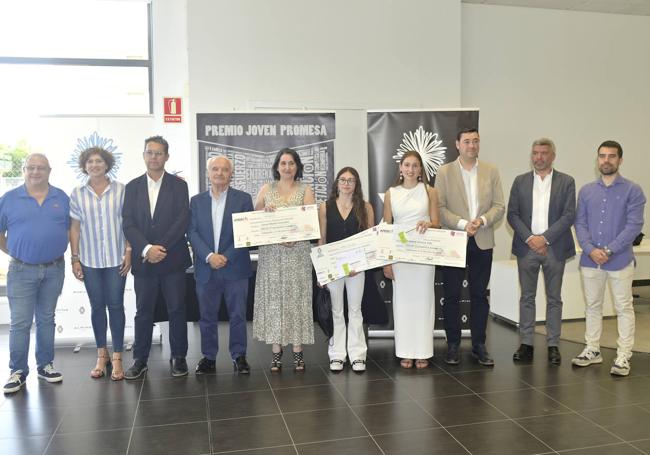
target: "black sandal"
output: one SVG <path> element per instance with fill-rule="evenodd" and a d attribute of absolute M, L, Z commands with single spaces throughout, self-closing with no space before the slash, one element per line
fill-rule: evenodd
<path fill-rule="evenodd" d="M 271 372 L 280 372 L 282 365 L 281 359 L 283 354 L 283 350 L 281 349 L 278 353 L 273 352 L 272 355 L 272 359 L 271 366 L 270 368 Z"/>
<path fill-rule="evenodd" d="M 301 372 L 305 371 L 305 363 L 303 359 L 303 351 L 299 351 L 301 352 L 293 352 L 294 366 L 294 371 L 297 372 Z"/>

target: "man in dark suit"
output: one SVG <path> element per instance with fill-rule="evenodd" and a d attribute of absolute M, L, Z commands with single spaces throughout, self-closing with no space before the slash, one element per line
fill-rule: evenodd
<path fill-rule="evenodd" d="M 232 223 L 232 214 L 254 210 L 251 196 L 248 193 L 229 187 L 232 171 L 232 162 L 224 156 L 216 156 L 209 159 L 206 166 L 212 189 L 195 196 L 191 199 L 191 218 L 188 235 L 193 251 L 197 295 L 201 314 L 200 322 L 202 358 L 195 369 L 197 375 L 215 372 L 215 362 L 218 349 L 218 315 L 222 298 L 225 297 L 230 323 L 229 348 L 235 371 L 248 375 L 250 368 L 246 360 L 247 335 L 246 324 L 246 310 L 249 279 L 251 275 L 251 264 L 248 248 L 235 248 Z"/>
<path fill-rule="evenodd" d="M 132 270 L 136 295 L 135 342 L 133 351 L 134 363 L 125 373 L 125 379 L 137 379 L 147 370 L 147 363 L 151 345 L 154 311 L 157 300 L 161 294 L 166 304 L 169 317 L 169 339 L 172 359 L 170 359 L 172 376 L 185 376 L 188 372 L 185 358 L 187 351 L 187 330 L 185 300 L 185 272 L 191 262 L 185 234 L 189 223 L 189 205 L 188 188 L 186 182 L 165 171 L 164 166 L 169 157 L 167 141 L 160 136 L 146 138 L 143 156 L 147 170 L 145 174 L 133 180 L 126 185 L 123 209 L 123 227 L 125 235 L 133 250 Z"/>
<path fill-rule="evenodd" d="M 546 309 L 546 321 L 548 356 L 548 362 L 558 365 L 562 362 L 558 346 L 561 331 L 562 309 L 561 292 L 565 263 L 568 258 L 575 256 L 575 247 L 573 237 L 570 229 L 575 219 L 576 196 L 574 179 L 570 176 L 553 169 L 552 165 L 555 158 L 555 146 L 552 140 L 544 138 L 533 141 L 531 159 L 534 170 L 516 177 L 511 188 L 506 219 L 514 231 L 512 252 L 517 258 L 518 270 L 521 293 L 519 304 L 519 327 L 521 344 L 513 356 L 513 361 L 530 361 L 533 357 L 534 328 L 536 319 L 536 293 L 540 266 L 544 275 L 547 302 Z"/>
<path fill-rule="evenodd" d="M 466 268 L 443 267 L 443 275 L 445 300 L 443 311 L 448 348 L 445 362 L 452 365 L 460 363 L 459 348 L 461 336 L 459 298 L 467 270 L 471 304 L 470 324 L 472 341 L 472 355 L 481 365 L 493 366 L 494 362 L 486 348 L 486 330 L 489 307 L 487 296 L 487 287 L 490 279 L 494 244 L 494 226 L 504 215 L 505 207 L 499 172 L 495 165 L 478 160 L 480 148 L 480 138 L 477 129 L 465 129 L 458 133 L 456 143 L 459 153 L 458 159 L 442 166 L 438 171 L 435 183 L 438 193 L 441 225 L 444 229 L 465 230 L 468 236 L 466 263 Z"/>

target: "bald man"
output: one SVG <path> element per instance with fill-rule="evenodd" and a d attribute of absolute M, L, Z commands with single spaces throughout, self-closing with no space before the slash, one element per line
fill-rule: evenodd
<path fill-rule="evenodd" d="M 232 223 L 232 214 L 254 210 L 251 196 L 247 193 L 230 187 L 230 182 L 233 170 L 232 162 L 224 156 L 216 156 L 209 159 L 206 166 L 211 186 L 209 190 L 191 198 L 191 218 L 188 235 L 194 254 L 194 265 L 197 295 L 201 314 L 200 322 L 202 357 L 196 368 L 196 374 L 215 373 L 215 364 L 218 347 L 218 315 L 222 298 L 225 297 L 230 323 L 229 349 L 235 372 L 248 375 L 250 368 L 246 359 L 247 336 L 246 325 L 246 309 L 248 293 L 248 282 L 251 275 L 251 266 L 248 248 L 234 248 L 234 241 Z"/>
<path fill-rule="evenodd" d="M 54 367 L 55 309 L 64 281 L 64 253 L 67 248 L 70 223 L 69 212 L 69 198 L 63 191 L 49 184 L 50 166 L 47 157 L 41 154 L 30 154 L 23 165 L 24 185 L 9 191 L 0 198 L 0 249 L 11 257 L 7 278 L 7 290 L 11 319 L 9 339 L 10 363 L 10 376 L 4 387 L 4 394 L 16 393 L 21 390 L 29 373 L 28 358 L 32 320 L 36 320 L 36 361 L 38 377 L 48 382 L 62 382 L 62 375 Z"/>

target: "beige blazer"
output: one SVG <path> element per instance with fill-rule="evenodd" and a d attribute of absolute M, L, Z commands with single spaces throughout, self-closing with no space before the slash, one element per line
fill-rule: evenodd
<path fill-rule="evenodd" d="M 475 239 L 479 248 L 484 250 L 493 248 L 495 244 L 494 239 L 494 225 L 504 216 L 505 208 L 504 197 L 499 172 L 495 166 L 483 161 L 479 161 L 477 172 L 478 200 L 478 216 L 486 219 L 487 223 L 479 229 L 475 235 Z M 436 177 L 435 184 L 438 194 L 440 217 L 442 228 L 454 230 L 458 229 L 458 222 L 462 219 L 470 221 L 469 207 L 460 168 L 459 159 L 441 166 Z"/>

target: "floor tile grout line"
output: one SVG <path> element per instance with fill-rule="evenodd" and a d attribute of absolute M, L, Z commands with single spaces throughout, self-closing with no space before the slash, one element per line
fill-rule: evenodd
<path fill-rule="evenodd" d="M 208 438 L 209 452 L 212 453 L 213 451 L 213 438 L 211 429 L 210 408 L 210 402 L 208 390 L 208 382 L 207 378 L 203 381 L 204 383 L 205 400 L 206 406 L 207 425 L 208 429 Z"/>
<path fill-rule="evenodd" d="M 260 447 L 249 449 L 251 448 L 243 449 L 238 449 L 223 451 L 216 452 L 212 451 L 210 455 L 233 454 L 244 452 L 260 451 L 265 450 L 278 448 L 291 447 L 295 447 L 291 444 L 282 444 L 284 445 L 279 445 L 264 447 Z"/>
<path fill-rule="evenodd" d="M 581 450 L 597 448 L 606 447 L 610 447 L 623 444 L 631 446 L 631 444 L 627 442 L 613 442 L 615 443 L 610 443 L 606 444 L 598 445 L 583 447 L 577 449 L 575 448 L 563 449 L 558 451 L 557 453 L 561 454 L 577 450 Z M 640 451 L 640 453 L 645 453 L 645 452 L 633 446 L 632 446 L 634 449 Z"/>
<path fill-rule="evenodd" d="M 551 453 L 557 453 L 554 448 L 538 437 L 525 428 L 515 420 L 509 416 L 504 412 L 500 409 L 488 401 L 471 388 L 460 381 L 461 380 L 454 375 L 448 372 L 448 375 L 460 384 L 466 387 L 473 392 L 475 396 L 488 405 L 496 410 L 503 415 L 510 421 L 527 433 L 546 447 L 550 449 Z M 518 378 L 516 379 L 520 381 L 524 384 L 528 385 L 526 382 Z M 528 390 L 526 389 L 514 389 L 517 390 Z"/>
<path fill-rule="evenodd" d="M 420 409 L 428 415 L 455 441 L 469 454 L 471 455 L 471 451 L 463 444 L 441 424 L 434 416 L 421 406 L 419 402 L 407 391 L 405 392 L 414 402 Z M 377 362 L 370 356 L 367 357 L 385 374 L 391 379 L 392 379 L 396 386 L 401 387 L 397 381 Z"/>
<path fill-rule="evenodd" d="M 602 430 L 620 440 L 618 442 L 627 442 L 622 438 L 596 422 L 584 415 L 579 411 L 567 405 L 556 399 L 550 395 L 539 389 L 531 385 L 533 389 L 546 396 L 552 400 L 566 407 L 578 416 L 596 426 Z M 619 398 L 615 394 L 611 394 L 617 398 Z"/>
<path fill-rule="evenodd" d="M 145 370 L 145 375 L 143 379 L 140 384 L 140 391 L 138 395 L 138 398 L 132 424 L 128 442 L 126 450 L 125 455 L 128 455 L 129 453 L 133 437 L 135 427 L 135 423 L 137 418 L 145 382 L 147 379 L 147 374 Z M 126 381 L 126 379 L 123 380 Z"/>
<path fill-rule="evenodd" d="M 336 391 L 344 401 L 349 409 L 357 420 L 362 426 L 370 438 L 382 454 L 386 455 L 383 449 L 375 439 L 366 426 L 362 420 L 352 407 L 344 395 L 333 382 L 330 377 L 331 373 L 325 371 L 323 367 L 319 365 L 319 367 L 323 373 L 327 378 L 331 386 L 333 386 Z"/>
<path fill-rule="evenodd" d="M 299 455 L 299 453 L 285 417 L 274 390 L 272 386 L 269 378 L 268 373 L 264 368 L 262 371 L 264 375 L 269 386 L 270 390 L 275 402 L 286 430 L 289 436 L 292 445 L 296 455 Z"/>
<path fill-rule="evenodd" d="M 45 455 L 51 444 L 55 436 L 63 421 L 67 415 L 70 411 L 69 408 L 65 408 L 64 412 L 51 435 L 50 436 L 47 444 L 43 451 L 43 455 Z"/>

